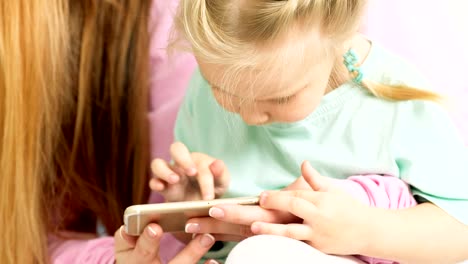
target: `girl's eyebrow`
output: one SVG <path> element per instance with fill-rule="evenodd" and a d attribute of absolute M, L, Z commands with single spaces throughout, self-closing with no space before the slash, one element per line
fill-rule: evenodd
<path fill-rule="evenodd" d="M 288 99 L 292 97 L 297 95 L 300 92 L 306 88 L 307 88 L 308 85 L 303 85 L 301 88 L 296 90 L 291 94 L 279 97 L 273 98 L 266 98 L 261 100 L 272 101 L 276 101 Z"/>
<path fill-rule="evenodd" d="M 281 97 L 273 98 L 261 99 L 257 99 L 254 101 L 276 101 L 287 100 L 293 97 L 307 86 L 304 86 L 304 87 L 300 89 L 294 93 L 293 94 Z M 240 96 L 230 93 L 224 90 L 219 87 L 214 85 L 210 85 L 212 89 L 216 90 L 229 96 L 242 99 Z"/>
<path fill-rule="evenodd" d="M 243 98 L 239 96 L 231 93 L 223 89 L 218 86 L 211 83 L 207 80 L 203 74 L 201 75 L 210 86 L 211 88 L 223 93 L 229 96 L 242 99 Z M 271 98 L 259 99 L 262 101 L 275 101 L 288 99 L 294 96 L 299 92 L 306 88 L 308 86 L 306 85 L 305 85 L 301 88 L 297 90 L 292 94 L 285 96 L 275 98 Z"/>

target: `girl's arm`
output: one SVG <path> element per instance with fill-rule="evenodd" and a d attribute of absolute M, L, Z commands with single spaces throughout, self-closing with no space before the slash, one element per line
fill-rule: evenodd
<path fill-rule="evenodd" d="M 403 262 L 416 263 L 450 263 L 468 259 L 468 149 L 464 145 L 459 134 L 444 109 L 433 103 L 421 101 L 401 103 L 397 111 L 397 117 L 394 122 L 394 157 L 400 173 L 400 177 L 411 186 L 412 193 L 423 203 L 413 208 L 399 211 L 388 211 L 372 209 L 372 215 L 378 219 L 379 224 L 370 223 L 369 229 L 370 233 L 368 250 L 377 256 L 390 255 Z M 380 237 L 379 243 L 374 243 Z"/>
<path fill-rule="evenodd" d="M 342 255 L 364 255 L 407 263 L 455 263 L 468 259 L 468 227 L 451 216 L 442 209 L 428 203 L 405 209 L 395 210 L 372 207 L 364 205 L 351 198 L 349 194 L 340 190 L 325 177 L 320 175 L 306 162 L 303 166 L 303 177 L 313 190 L 303 190 L 263 193 L 260 200 L 260 204 L 263 208 L 289 212 L 304 220 L 301 224 L 286 225 L 257 222 L 252 224 L 252 233 L 257 234 L 269 234 L 286 236 L 306 242 L 317 249 L 329 254 Z M 460 200 L 455 207 L 459 209 L 464 209 L 464 200 Z M 451 206 L 458 201 L 450 201 Z"/>
<path fill-rule="evenodd" d="M 352 176 L 346 179 L 330 179 L 332 184 L 366 205 L 373 207 L 385 209 L 403 209 L 416 206 L 417 203 L 407 184 L 401 180 L 393 176 L 377 175 L 358 175 L 356 176 Z M 362 256 L 356 256 L 367 263 L 394 263 L 386 259 L 375 257 Z M 297 188 L 310 188 L 309 184 L 301 177 L 293 185 L 286 188 L 292 190 L 295 184 Z"/>
<path fill-rule="evenodd" d="M 374 256 L 387 259 L 392 259 L 404 263 L 458 263 L 464 260 L 468 260 L 468 226 L 461 223 L 436 206 L 430 203 L 424 203 L 417 206 L 403 210 L 386 210 L 375 208 L 370 208 L 369 219 L 380 219 L 377 221 L 369 221 L 368 228 L 369 226 L 367 244 L 361 254 Z"/>

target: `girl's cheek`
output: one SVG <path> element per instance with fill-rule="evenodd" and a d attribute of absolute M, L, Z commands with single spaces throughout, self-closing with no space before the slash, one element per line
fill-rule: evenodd
<path fill-rule="evenodd" d="M 238 100 L 231 99 L 226 96 L 219 95 L 215 91 L 214 96 L 218 104 L 224 109 L 229 112 L 238 113 L 239 109 L 239 102 L 235 102 Z"/>

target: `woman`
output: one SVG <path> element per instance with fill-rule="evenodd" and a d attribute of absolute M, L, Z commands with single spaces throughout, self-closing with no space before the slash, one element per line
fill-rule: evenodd
<path fill-rule="evenodd" d="M 0 260 L 4 263 L 36 263 L 82 261 L 109 263 L 114 261 L 114 243 L 112 238 L 85 240 L 97 237 L 97 227 L 112 235 L 122 224 L 123 211 L 129 205 L 147 202 L 149 193 L 147 183 L 149 156 L 149 129 L 147 120 L 149 76 L 149 21 L 151 1 L 113 0 L 78 0 L 1 1 L 0 9 L 0 166 L 2 173 L 0 180 L 1 203 L 0 208 L 1 225 Z M 148 243 L 116 234 L 117 262 L 129 259 L 138 262 L 160 259 L 156 251 L 162 231 L 153 226 L 159 234 Z M 210 246 L 200 246 L 204 237 L 200 236 L 174 259 L 175 263 L 195 262 Z M 85 250 L 86 259 L 76 258 Z M 145 246 L 153 250 L 145 252 Z"/>

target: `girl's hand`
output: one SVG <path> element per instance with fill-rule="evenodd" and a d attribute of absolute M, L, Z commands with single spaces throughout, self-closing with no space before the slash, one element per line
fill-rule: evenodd
<path fill-rule="evenodd" d="M 163 232 L 159 226 L 155 224 L 149 224 L 145 229 L 144 233 L 139 237 L 133 237 L 126 234 L 122 227 L 117 230 L 114 235 L 115 243 L 115 255 L 117 264 L 121 263 L 130 264 L 134 263 L 143 264 L 158 264 L 162 263 L 159 257 L 159 248 Z M 211 235 L 207 234 L 201 234 L 188 243 L 186 247 L 173 258 L 169 263 L 172 264 L 182 264 L 197 263 L 201 258 L 211 247 L 215 241 Z M 218 263 L 212 260 L 208 260 L 204 263 L 209 264 Z"/>
<path fill-rule="evenodd" d="M 187 221 L 185 230 L 187 233 L 198 234 L 208 233 L 212 234 L 220 241 L 240 241 L 253 235 L 251 228 L 252 222 L 261 221 L 272 223 L 289 223 L 301 220 L 288 212 L 284 212 L 265 209 L 259 206 L 227 205 L 217 205 L 209 211 L 211 217 L 193 218 Z"/>
<path fill-rule="evenodd" d="M 266 223 L 262 221 L 253 223 L 251 229 L 254 234 L 269 234 L 285 236 L 299 240 L 305 241 L 316 249 L 328 254 L 347 255 L 358 254 L 365 245 L 366 237 L 370 235 L 365 233 L 367 224 L 370 219 L 369 207 L 359 202 L 349 195 L 332 185 L 331 181 L 327 178 L 322 176 L 310 166 L 309 162 L 305 162 L 302 166 L 302 174 L 304 179 L 310 186 L 312 190 L 281 191 L 275 192 L 265 192 L 261 194 L 260 204 L 263 208 L 273 210 L 278 210 L 291 213 L 302 219 L 303 223 L 293 224 L 282 224 Z"/>
<path fill-rule="evenodd" d="M 240 241 L 253 235 L 251 231 L 251 225 L 255 222 L 259 221 L 271 223 L 279 223 L 283 224 L 292 223 L 302 223 L 302 219 L 286 211 L 271 210 L 263 208 L 259 206 L 227 205 L 216 205 L 209 212 L 211 217 L 197 218 L 193 218 L 188 221 L 186 227 L 186 231 L 189 233 L 194 233 L 198 234 L 205 233 L 215 234 L 216 240 L 227 241 Z M 283 190 L 311 189 L 308 183 L 301 177 Z"/>
<path fill-rule="evenodd" d="M 211 217 L 197 218 L 193 218 L 188 221 L 186 225 L 186 232 L 197 234 L 206 233 L 215 234 L 216 240 L 227 241 L 240 241 L 253 235 L 251 229 L 251 225 L 255 222 L 259 221 L 271 223 L 279 223 L 283 224 L 292 223 L 301 223 L 302 219 L 286 211 L 271 210 L 263 208 L 259 206 L 227 205 L 216 205 L 209 212 Z M 295 181 L 283 190 L 311 190 L 310 185 L 301 177 Z"/>
<path fill-rule="evenodd" d="M 201 153 L 194 152 L 190 153 L 186 146 L 179 142 L 172 144 L 170 149 L 171 157 L 175 164 L 169 164 L 165 161 L 161 159 L 157 159 L 153 160 L 151 166 L 154 177 L 150 182 L 150 186 L 152 190 L 160 192 L 165 198 L 167 202 L 177 201 L 200 200 L 210 200 L 222 196 L 227 189 L 229 182 L 229 174 L 225 165 L 222 161 Z"/>

